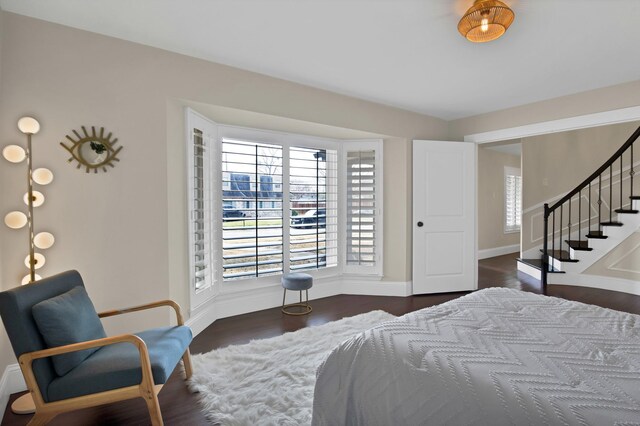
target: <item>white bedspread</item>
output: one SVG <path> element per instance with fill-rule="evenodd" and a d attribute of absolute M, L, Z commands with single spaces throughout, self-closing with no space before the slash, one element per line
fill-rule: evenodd
<path fill-rule="evenodd" d="M 591 425 L 640 424 L 640 316 L 510 289 L 492 288 L 476 292 L 444 304 L 414 312 L 360 334 L 338 346 L 318 369 L 314 400 L 313 425 L 502 425 L 587 424 Z"/>

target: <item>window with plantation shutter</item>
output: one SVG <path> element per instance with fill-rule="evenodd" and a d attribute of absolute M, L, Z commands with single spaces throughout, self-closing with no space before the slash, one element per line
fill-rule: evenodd
<path fill-rule="evenodd" d="M 505 232 L 516 232 L 520 231 L 521 223 L 521 213 L 522 181 L 520 169 L 505 167 L 505 224 L 504 226 Z"/>
<path fill-rule="evenodd" d="M 215 295 L 216 288 L 215 284 L 214 237 L 214 230 L 212 221 L 214 204 L 212 197 L 212 189 L 215 183 L 215 176 L 212 172 L 212 160 L 216 142 L 217 127 L 215 123 L 187 108 L 186 116 L 188 149 L 187 154 L 188 163 L 189 217 L 189 254 L 191 307 L 198 306 Z"/>
<path fill-rule="evenodd" d="M 345 159 L 345 172 L 346 200 L 345 205 L 346 227 L 345 272 L 352 273 L 382 275 L 382 141 L 350 141 L 345 143 L 344 155 Z"/>
<path fill-rule="evenodd" d="M 238 279 L 277 274 L 281 274 L 283 270 L 283 209 L 282 174 L 283 150 L 281 145 L 258 143 L 240 139 L 222 138 L 222 193 L 223 209 L 221 213 L 222 227 L 222 263 L 224 280 Z"/>
<path fill-rule="evenodd" d="M 289 168 L 290 232 L 289 240 L 290 266 L 290 271 L 300 271 L 334 266 L 338 264 L 337 248 L 338 244 L 338 202 L 337 151 L 326 149 L 291 147 L 290 152 Z"/>

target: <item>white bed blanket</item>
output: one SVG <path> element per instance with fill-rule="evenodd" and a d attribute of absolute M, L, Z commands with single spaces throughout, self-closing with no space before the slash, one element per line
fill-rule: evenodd
<path fill-rule="evenodd" d="M 318 369 L 313 408 L 313 425 L 507 425 L 583 424 L 594 425 L 640 425 L 640 316 L 629 314 L 585 304 L 503 288 L 493 288 L 479 291 L 440 305 L 414 312 L 360 334 L 338 346 Z"/>

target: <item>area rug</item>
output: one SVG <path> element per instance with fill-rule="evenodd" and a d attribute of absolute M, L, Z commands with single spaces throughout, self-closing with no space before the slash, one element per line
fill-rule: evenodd
<path fill-rule="evenodd" d="M 317 326 L 309 327 L 272 338 L 252 341 L 248 344 L 232 346 L 193 356 L 193 375 L 189 382 L 190 390 L 198 392 L 199 399 L 210 421 L 224 425 L 305 425 L 311 423 L 312 407 L 316 370 L 332 349 L 340 343 L 359 333 L 397 317 L 382 311 L 374 311 Z"/>

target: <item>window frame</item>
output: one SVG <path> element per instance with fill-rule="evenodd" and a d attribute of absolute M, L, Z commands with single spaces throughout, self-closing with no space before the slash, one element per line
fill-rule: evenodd
<path fill-rule="evenodd" d="M 505 234 L 518 233 L 521 231 L 522 223 L 521 224 L 522 216 L 522 177 L 520 168 L 505 166 L 504 169 L 504 175 L 503 182 L 504 188 L 503 192 L 504 196 L 503 209 L 503 229 Z M 508 222 L 509 196 L 507 184 L 507 179 L 511 176 L 520 177 L 520 204 L 519 208 L 520 214 L 520 224 L 512 226 L 509 226 Z M 516 199 L 518 194 L 513 194 Z"/>
<path fill-rule="evenodd" d="M 383 278 L 384 250 L 384 211 L 383 207 L 384 201 L 383 195 L 384 179 L 383 163 L 384 159 L 383 154 L 383 139 L 362 139 L 360 140 L 344 140 L 342 145 L 341 162 L 340 166 L 342 179 L 342 193 L 341 197 L 343 207 L 341 213 L 341 223 L 343 224 L 342 251 L 342 257 L 341 262 L 345 274 L 363 276 Z M 348 168 L 347 163 L 348 153 L 357 151 L 375 151 L 375 187 L 374 194 L 376 202 L 375 207 L 375 225 L 374 247 L 376 247 L 375 258 L 375 265 L 371 266 L 353 265 L 347 265 L 348 242 L 346 226 L 348 222 Z"/>
<path fill-rule="evenodd" d="M 218 129 L 217 142 L 218 148 L 212 163 L 213 172 L 216 176 L 217 182 L 222 182 L 222 165 L 221 141 L 226 138 L 282 146 L 282 155 L 283 167 L 282 173 L 283 211 L 282 237 L 283 247 L 283 273 L 289 273 L 289 265 L 290 221 L 283 219 L 288 217 L 290 207 L 289 156 L 289 148 L 294 147 L 335 150 L 339 159 L 341 155 L 341 148 L 339 140 L 306 135 L 251 128 L 231 125 L 219 124 Z M 221 294 L 242 292 L 273 285 L 280 285 L 282 274 L 224 280 L 222 267 L 216 269 L 215 280 L 220 284 Z M 338 223 L 337 245 L 338 253 L 338 265 L 303 271 L 317 278 L 334 277 L 342 274 L 341 241 L 341 231 L 342 225 Z M 221 212 L 222 207 L 221 186 L 215 188 L 214 201 L 214 212 Z M 214 240 L 214 256 L 219 263 L 222 251 L 222 237 Z M 222 236 L 222 221 L 214 215 L 213 226 L 217 235 Z M 340 163 L 338 160 L 338 194 L 343 184 L 340 178 Z M 344 207 L 341 203 L 341 197 L 338 197 L 338 218 Z"/>

